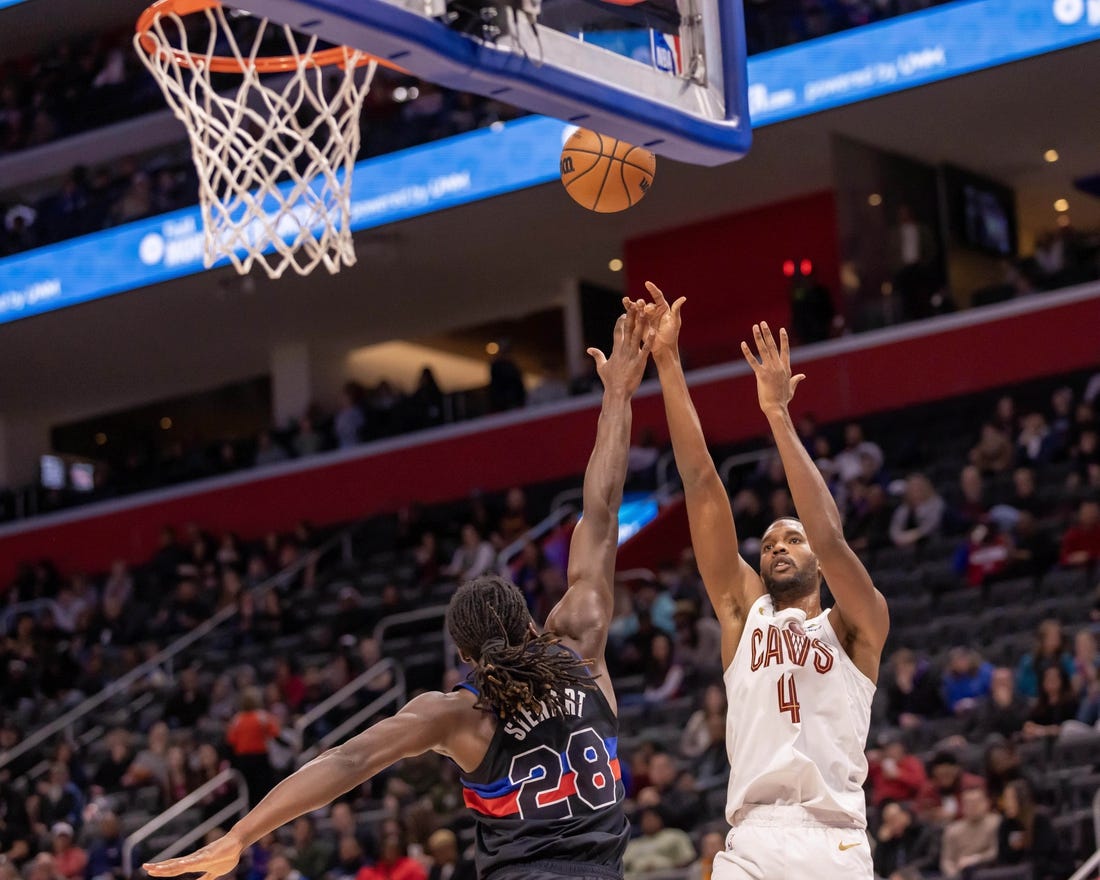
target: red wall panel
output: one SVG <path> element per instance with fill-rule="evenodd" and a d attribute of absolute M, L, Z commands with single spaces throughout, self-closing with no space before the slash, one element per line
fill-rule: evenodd
<path fill-rule="evenodd" d="M 0 529 L 0 586 L 9 583 L 18 562 L 51 556 L 63 569 L 103 570 L 115 558 L 144 559 L 154 551 L 160 526 L 194 521 L 213 530 L 232 529 L 249 538 L 305 517 L 322 524 L 349 520 L 416 500 L 427 503 L 461 497 L 475 487 L 490 491 L 582 472 L 594 437 L 598 403 L 596 398 L 577 409 L 513 423 L 469 427 L 476 433 L 432 439 L 411 438 L 401 448 L 366 449 L 360 457 L 214 489 L 196 486 L 181 494 L 99 514 L 93 509 L 78 513 L 76 521 L 58 522 L 48 517 Z M 809 377 L 800 387 L 794 409 L 811 408 L 823 422 L 976 391 L 1029 378 L 1100 365 L 1100 295 L 1037 299 L 944 319 L 913 328 L 878 332 L 794 356 L 795 366 Z M 710 441 L 725 443 L 763 434 L 767 425 L 757 406 L 754 381 L 743 363 L 691 376 L 695 403 Z M 656 389 L 646 387 L 635 400 L 635 429 L 652 424 L 665 437 L 663 408 Z M 697 320 L 685 315 L 685 329 Z"/>
<path fill-rule="evenodd" d="M 736 344 L 755 321 L 765 320 L 778 326 L 789 321 L 789 279 L 783 275 L 783 261 L 811 259 L 818 278 L 836 295 L 839 290 L 839 267 L 836 207 L 833 192 L 824 192 L 627 241 L 624 249 L 628 288 L 632 296 L 644 296 L 644 281 L 651 280 L 671 296 L 688 296 L 681 345 L 687 361 L 695 367 L 727 361 L 737 356 Z"/>

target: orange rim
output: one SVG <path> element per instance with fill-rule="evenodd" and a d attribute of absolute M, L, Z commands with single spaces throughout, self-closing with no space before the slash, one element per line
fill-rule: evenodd
<path fill-rule="evenodd" d="M 209 59 L 171 47 L 161 48 L 150 32 L 156 19 L 161 16 L 174 14 L 180 17 L 221 7 L 221 0 L 157 0 L 138 17 L 136 31 L 141 47 L 151 56 L 160 52 L 168 52 L 181 66 L 193 68 L 201 66 L 214 73 L 243 73 L 244 67 L 241 60 L 231 56 L 214 56 Z M 275 73 L 293 71 L 304 63 L 306 67 L 346 66 L 355 50 L 345 46 L 339 46 L 313 53 L 307 57 L 290 55 L 258 57 L 251 63 L 258 73 Z M 381 66 L 402 73 L 408 72 L 385 59 L 363 54 L 355 66 L 364 66 L 374 62 Z"/>

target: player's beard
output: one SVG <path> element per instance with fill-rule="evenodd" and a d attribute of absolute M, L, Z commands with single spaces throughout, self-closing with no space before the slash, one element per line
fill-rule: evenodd
<path fill-rule="evenodd" d="M 816 565 L 811 569 L 807 567 L 797 566 L 791 561 L 792 567 L 781 573 L 778 577 L 773 574 L 770 568 L 761 571 L 761 576 L 768 593 L 775 599 L 783 601 L 792 601 L 811 594 L 819 588 L 819 580 Z"/>

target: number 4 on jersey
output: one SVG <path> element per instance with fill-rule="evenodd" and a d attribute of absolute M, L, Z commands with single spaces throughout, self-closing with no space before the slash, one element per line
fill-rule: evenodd
<path fill-rule="evenodd" d="M 780 712 L 789 712 L 793 723 L 800 723 L 800 706 L 797 695 L 793 673 L 785 673 L 778 679 L 777 688 L 779 708 Z"/>

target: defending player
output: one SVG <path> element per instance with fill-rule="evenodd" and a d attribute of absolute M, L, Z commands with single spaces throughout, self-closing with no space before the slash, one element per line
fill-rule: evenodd
<path fill-rule="evenodd" d="M 714 864 L 714 880 L 780 880 L 872 878 L 873 870 L 867 841 L 863 783 L 868 771 L 864 751 L 881 654 L 888 630 L 888 607 L 844 538 L 838 509 L 820 474 L 800 442 L 787 409 L 802 375 L 791 376 L 787 336 L 782 330 L 778 348 L 766 324 L 753 326 L 759 360 L 744 342 L 741 347 L 756 376 L 759 403 L 771 426 L 800 520 L 783 518 L 771 524 L 762 538 L 760 574 L 741 558 L 728 496 L 707 449 L 676 350 L 683 297 L 669 308 L 659 289 L 647 283 L 654 302 L 646 308 L 658 332 L 653 343 L 677 465 L 683 479 L 692 540 L 703 581 L 721 623 L 724 678 L 728 696 L 727 747 L 731 768 L 726 810 L 732 829 Z M 826 613 L 820 605 L 820 585 L 824 575 L 837 603 Z"/>
<path fill-rule="evenodd" d="M 631 398 L 643 375 L 651 337 L 644 342 L 641 302 L 617 321 L 611 358 L 591 348 L 605 390 L 595 444 L 584 479 L 584 514 L 573 535 L 568 567 L 569 590 L 546 620 L 546 633 L 538 634 L 519 588 L 500 577 L 481 577 L 459 587 L 448 608 L 447 625 L 460 652 L 473 667 L 469 683 L 451 693 L 429 692 L 410 701 L 402 710 L 341 745 L 330 749 L 281 782 L 222 838 L 188 856 L 144 866 L 151 875 L 164 878 L 194 871 L 211 880 L 232 872 L 245 848 L 300 815 L 320 808 L 401 759 L 433 750 L 452 759 L 462 769 L 465 800 L 477 819 L 477 861 L 480 878 L 620 878 L 629 828 L 622 809 L 623 791 L 616 753 L 617 725 L 615 699 L 603 656 L 613 608 L 613 577 L 618 535 L 618 514 L 626 472 L 631 420 Z"/>

